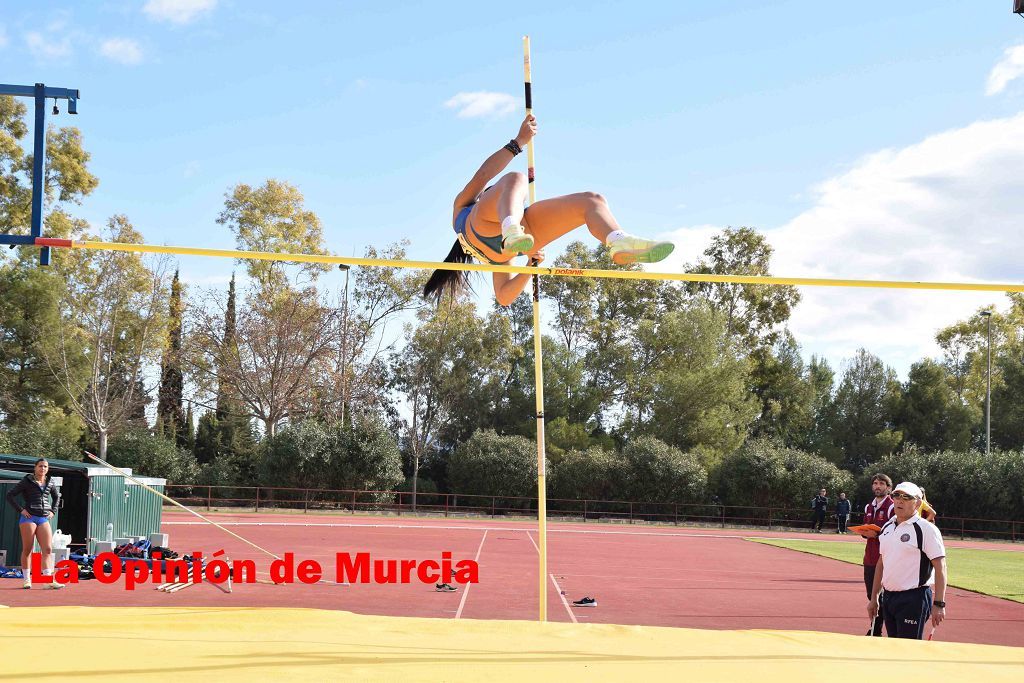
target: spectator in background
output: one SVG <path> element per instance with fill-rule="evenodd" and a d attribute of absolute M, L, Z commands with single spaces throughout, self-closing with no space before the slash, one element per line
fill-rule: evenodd
<path fill-rule="evenodd" d="M 871 486 L 874 499 L 865 505 L 863 521 L 864 525 L 874 524 L 880 528 L 891 518 L 894 512 L 894 505 L 890 494 L 892 483 L 890 477 L 881 473 L 873 475 Z M 874 531 L 865 531 L 860 534 L 867 539 L 863 561 L 864 575 L 864 580 L 868 597 L 871 597 L 875 572 L 879 557 L 879 548 L 878 533 Z M 873 618 L 871 628 L 867 634 L 871 636 L 882 636 L 883 616 L 879 613 Z"/>
<path fill-rule="evenodd" d="M 851 511 L 851 501 L 847 499 L 845 492 L 841 492 L 837 501 L 836 512 L 838 527 L 837 533 L 846 534 Z"/>
<path fill-rule="evenodd" d="M 814 524 L 813 528 L 816 533 L 821 533 L 825 521 L 828 505 L 828 501 L 826 489 L 822 488 L 817 496 L 812 499 L 811 506 L 814 512 Z"/>

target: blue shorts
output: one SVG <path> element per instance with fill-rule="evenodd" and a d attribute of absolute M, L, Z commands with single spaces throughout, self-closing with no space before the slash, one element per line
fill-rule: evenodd
<path fill-rule="evenodd" d="M 44 516 L 36 516 L 26 517 L 19 515 L 19 524 L 33 523 L 38 525 L 45 524 L 49 522 L 48 518 Z"/>
<path fill-rule="evenodd" d="M 496 261 L 485 254 L 468 241 L 467 232 L 471 232 L 475 238 L 496 253 L 502 253 L 502 238 L 498 236 L 483 236 L 476 232 L 469 222 L 468 217 L 473 205 L 469 205 L 460 210 L 455 222 L 454 227 L 460 242 L 463 246 L 463 250 L 478 260 L 495 265 L 505 265 L 507 262 Z"/>

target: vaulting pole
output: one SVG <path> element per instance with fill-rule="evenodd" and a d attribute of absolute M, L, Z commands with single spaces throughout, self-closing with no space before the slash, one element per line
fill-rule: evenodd
<path fill-rule="evenodd" d="M 533 323 L 535 362 L 535 380 L 538 460 L 538 540 L 539 562 L 539 621 L 547 621 L 547 537 L 546 514 L 546 467 L 542 351 L 542 340 L 540 324 L 540 284 L 539 275 L 533 274 Z M 530 43 L 529 36 L 523 36 L 525 88 L 525 105 L 527 117 L 532 114 Z M 534 143 L 532 138 L 527 148 L 528 170 L 529 204 L 536 202 Z"/>

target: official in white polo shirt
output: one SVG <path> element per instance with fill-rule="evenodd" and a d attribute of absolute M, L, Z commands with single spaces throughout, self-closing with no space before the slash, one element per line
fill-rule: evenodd
<path fill-rule="evenodd" d="M 913 483 L 903 481 L 893 490 L 894 516 L 885 523 L 879 535 L 880 553 L 868 606 L 869 614 L 873 620 L 879 609 L 879 591 L 884 588 L 881 609 L 888 636 L 921 639 L 929 616 L 934 628 L 944 619 L 946 612 L 945 596 L 947 580 L 944 543 L 937 527 L 920 516 L 918 512 L 923 496 L 921 489 Z"/>

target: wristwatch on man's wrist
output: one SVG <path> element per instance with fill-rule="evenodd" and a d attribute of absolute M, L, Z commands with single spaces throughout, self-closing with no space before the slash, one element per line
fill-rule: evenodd
<path fill-rule="evenodd" d="M 936 600 L 932 602 L 935 607 L 936 607 L 945 609 L 944 608 L 946 607 L 946 602 L 944 601 Z"/>

